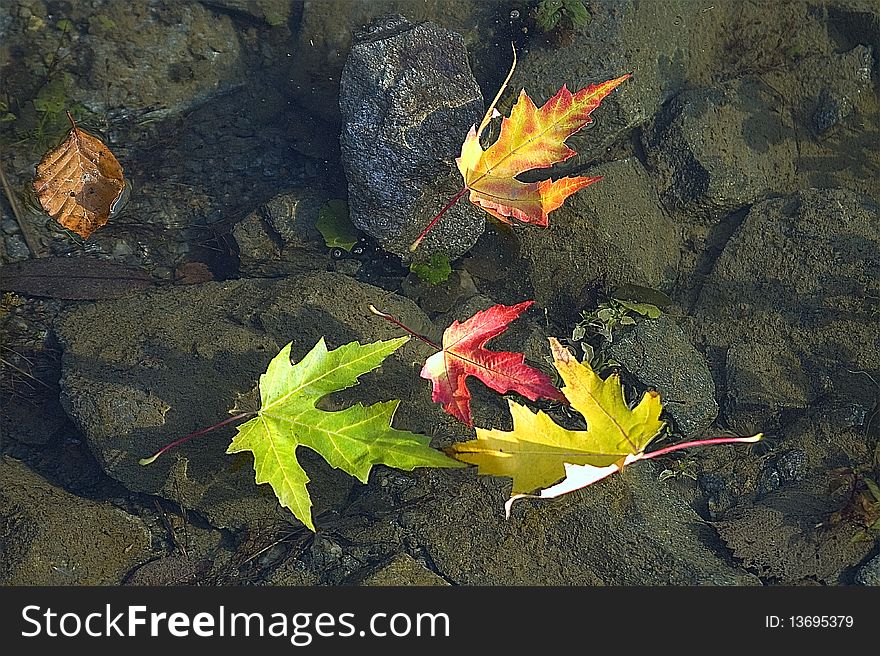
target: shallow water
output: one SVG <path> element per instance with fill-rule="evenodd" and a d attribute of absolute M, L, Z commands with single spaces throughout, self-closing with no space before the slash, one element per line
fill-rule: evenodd
<path fill-rule="evenodd" d="M 370 582 L 414 584 L 876 585 L 880 578 L 877 543 L 880 403 L 880 94 L 880 13 L 872 0 L 828 0 L 822 3 L 591 2 L 586 23 L 562 13 L 552 30 L 538 20 L 539 2 L 286 0 L 246 3 L 233 0 L 66 3 L 17 0 L 0 6 L 0 160 L 7 182 L 0 221 L 2 451 L 0 513 L 10 530 L 0 562 L 0 580 L 7 584 L 233 583 L 326 585 Z M 534 299 L 536 305 L 491 346 L 524 353 L 534 366 L 550 373 L 548 335 L 622 374 L 629 400 L 652 387 L 660 392 L 672 434 L 661 441 L 765 432 L 762 444 L 695 450 L 650 461 L 555 501 L 519 501 L 510 520 L 502 516 L 511 481 L 467 471 L 374 469 L 366 486 L 306 453 L 317 536 L 308 531 L 255 479 L 251 455 L 225 455 L 232 429 L 190 443 L 149 469 L 136 462 L 169 441 L 222 420 L 254 387 L 272 355 L 291 340 L 295 362 L 322 336 L 333 347 L 401 335 L 366 309 L 374 303 L 436 342 L 447 325 L 488 307 Z M 499 106 L 507 113 L 521 88 L 540 105 L 564 84 L 573 90 L 632 71 L 633 76 L 593 111 L 594 123 L 567 141 L 578 156 L 538 174 L 603 176 L 549 215 L 549 227 L 496 225 L 463 198 L 413 257 L 405 247 L 462 184 L 454 162 L 458 146 L 501 84 L 510 64 L 510 41 L 517 49 L 518 67 Z M 121 161 L 130 190 L 106 225 L 85 240 L 43 213 L 32 187 L 35 164 L 68 133 L 67 110 Z M 429 383 L 417 375 L 431 349 L 411 343 L 365 384 L 331 397 L 332 408 L 401 398 L 394 426 L 430 436 L 437 448 L 474 436 L 431 401 Z M 506 399 L 471 381 L 475 425 L 510 429 Z M 327 243 L 315 223 L 339 199 L 350 209 L 351 252 Z M 448 255 L 452 276 L 432 286 L 409 269 L 435 252 Z M 388 13 L 405 17 L 369 37 L 352 35 Z M 660 305 L 660 320 L 629 310 L 619 301 Z M 36 258 L 65 258 L 65 265 L 27 265 Z M 96 546 L 85 538 L 100 527 L 106 539 Z"/>

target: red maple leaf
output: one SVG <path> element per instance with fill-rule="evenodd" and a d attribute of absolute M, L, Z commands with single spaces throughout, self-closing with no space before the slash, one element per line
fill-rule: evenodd
<path fill-rule="evenodd" d="M 470 392 L 466 385 L 468 377 L 475 376 L 490 388 L 500 393 L 514 391 L 533 401 L 539 398 L 546 398 L 565 402 L 565 398 L 552 383 L 548 375 L 525 364 L 523 353 L 495 351 L 484 348 L 487 341 L 503 333 L 511 322 L 532 305 L 534 301 L 526 301 L 513 306 L 497 305 L 477 313 L 463 323 L 455 321 L 444 331 L 441 350 L 428 358 L 420 373 L 420 377 L 433 381 L 432 400 L 443 404 L 444 410 L 469 426 L 473 425 L 470 409 Z"/>

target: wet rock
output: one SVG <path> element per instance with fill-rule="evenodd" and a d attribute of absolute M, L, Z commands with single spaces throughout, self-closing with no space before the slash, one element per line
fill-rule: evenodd
<path fill-rule="evenodd" d="M 267 582 L 268 585 L 279 586 L 313 586 L 319 584 L 318 578 L 312 571 L 308 570 L 297 560 L 293 565 L 289 564 L 285 564 L 273 571 Z"/>
<path fill-rule="evenodd" d="M 148 0 L 137 0 L 123 5 L 113 2 L 104 2 L 89 15 L 89 33 L 81 38 L 89 54 L 90 70 L 85 80 L 95 96 L 82 100 L 95 113 L 106 110 L 107 99 L 122 98 L 128 111 L 163 106 L 176 113 L 213 93 L 239 73 L 240 57 L 238 38 L 232 21 L 228 17 L 216 15 L 198 3 L 156 5 Z M 130 66 L 133 61 L 150 62 L 150 66 Z"/>
<path fill-rule="evenodd" d="M 824 490 L 824 494 L 842 503 L 849 499 L 847 494 L 830 495 L 829 490 L 844 490 L 838 479 L 841 471 L 849 470 L 870 461 L 873 455 L 874 444 L 867 443 L 863 427 L 843 427 L 832 403 L 817 403 L 805 411 L 801 415 L 786 422 L 771 439 L 776 439 L 786 447 L 762 460 L 757 459 L 749 464 L 753 467 L 761 467 L 761 473 L 773 471 L 781 486 L 809 481 L 818 490 Z"/>
<path fill-rule="evenodd" d="M 813 126 L 817 134 L 822 134 L 835 125 L 839 124 L 848 116 L 852 113 L 852 104 L 846 96 L 836 95 L 827 88 L 823 88 L 820 94 L 812 118 Z"/>
<path fill-rule="evenodd" d="M 857 45 L 846 52 L 808 57 L 783 71 L 770 71 L 762 76 L 786 101 L 800 136 L 797 163 L 800 186 L 830 187 L 841 186 L 868 194 L 875 198 L 880 197 L 880 182 L 876 173 L 877 160 L 874 156 L 875 148 L 864 147 L 880 139 L 880 106 L 874 88 L 872 73 L 876 68 L 877 57 L 875 49 L 866 45 Z"/>
<path fill-rule="evenodd" d="M 360 510 L 382 520 L 354 517 L 333 527 L 348 545 L 360 545 L 354 553 L 361 560 L 378 566 L 396 558 L 402 546 L 416 561 L 430 563 L 430 570 L 451 585 L 627 585 L 673 584 L 752 585 L 758 581 L 732 566 L 709 549 L 701 520 L 688 507 L 678 491 L 657 482 L 658 469 L 648 462 L 647 468 L 633 467 L 598 484 L 550 502 L 527 500 L 514 504 L 512 519 L 504 519 L 503 504 L 511 492 L 509 479 L 475 475 L 474 470 L 430 471 L 423 476 L 395 475 L 397 479 L 408 479 L 407 484 L 371 485 L 360 500 Z M 419 571 L 420 578 L 424 572 L 407 558 L 402 558 Z M 359 571 L 350 583 L 364 578 Z M 376 551 L 384 549 L 387 553 L 377 558 Z M 327 581 L 326 573 L 319 572 L 320 580 Z M 388 546 L 397 547 L 388 554 Z"/>
<path fill-rule="evenodd" d="M 182 554 L 166 556 L 153 560 L 140 565 L 127 575 L 124 581 L 124 585 L 151 586 L 191 585 L 196 583 L 210 572 L 212 561 L 204 559 L 199 559 Z"/>
<path fill-rule="evenodd" d="M 718 410 L 713 379 L 704 358 L 694 347 L 679 326 L 668 316 L 662 315 L 656 319 L 642 319 L 608 346 L 608 355 L 620 363 L 643 384 L 655 389 L 660 393 L 664 409 L 674 420 L 676 429 L 687 437 L 694 437 L 710 426 L 716 418 Z"/>
<path fill-rule="evenodd" d="M 510 492 L 509 479 L 475 476 L 472 471 L 456 471 L 444 482 L 433 473 L 429 475 L 432 502 L 403 510 L 398 520 L 416 546 L 429 554 L 434 567 L 446 580 L 462 585 L 751 585 L 757 580 L 727 564 L 704 544 L 699 518 L 670 486 L 657 485 L 657 470 L 651 467 L 633 467 L 600 483 L 549 502 L 524 500 L 514 505 L 511 519 L 504 519 L 503 505 Z M 415 496 L 425 490 L 413 490 Z"/>
<path fill-rule="evenodd" d="M 348 182 L 351 219 L 356 226 L 379 240 L 385 249 L 401 255 L 409 255 L 408 247 L 435 214 L 459 191 L 463 182 L 453 160 L 459 155 L 463 137 L 484 111 L 480 88 L 472 76 L 462 36 L 431 23 L 411 24 L 399 16 L 372 23 L 352 48 L 340 80 L 340 105 L 343 121 L 341 144 L 343 165 Z M 421 257 L 440 250 L 454 259 L 472 247 L 484 228 L 483 212 L 464 200 L 454 205 L 427 237 L 419 251 Z"/>
<path fill-rule="evenodd" d="M 512 305 L 534 297 L 529 276 L 529 264 L 522 251 L 521 235 L 522 231 L 512 230 L 505 226 L 497 225 L 490 221 L 486 225 L 486 230 L 471 250 L 462 258 L 456 262 L 456 268 L 460 266 L 470 274 L 479 293 L 492 298 L 497 302 Z"/>
<path fill-rule="evenodd" d="M 537 303 L 562 316 L 574 319 L 584 290 L 601 281 L 610 286 L 631 283 L 658 289 L 667 288 L 676 275 L 679 257 L 680 233 L 661 205 L 651 180 L 639 162 L 634 157 L 591 168 L 585 175 L 602 175 L 603 179 L 570 197 L 564 206 L 550 214 L 549 228 L 528 227 L 521 232 L 522 255 L 526 258 Z"/>
<path fill-rule="evenodd" d="M 54 48 L 63 47 L 67 56 L 52 78 L 63 87 L 65 105 L 69 107 L 78 102 L 98 116 L 124 106 L 128 112 L 161 109 L 164 114 L 177 113 L 210 96 L 241 71 L 239 40 L 231 18 L 214 13 L 199 3 L 156 3 L 149 0 L 137 0 L 123 5 L 106 0 L 80 5 L 74 4 L 59 15 L 68 20 L 61 41 L 55 31 L 62 32 L 56 9 L 48 10 L 43 2 L 33 3 L 33 9 L 42 15 L 36 21 L 19 18 L 12 24 L 10 38 L 17 39 L 37 36 L 48 41 L 41 53 L 49 52 L 48 43 L 54 40 Z M 27 68 L 19 75 L 37 75 L 39 67 L 47 64 L 32 59 L 31 46 L 25 46 L 23 62 Z M 75 85 L 69 78 L 71 72 L 77 76 Z M 16 88 L 21 81 L 17 79 L 12 81 Z M 131 65 L 135 61 L 150 65 Z"/>
<path fill-rule="evenodd" d="M 422 281 L 415 274 L 411 274 L 404 279 L 401 286 L 403 295 L 414 300 L 426 313 L 448 312 L 455 304 L 467 299 L 476 294 L 476 288 L 470 274 L 465 270 L 453 270 L 446 281 L 434 284 Z"/>
<path fill-rule="evenodd" d="M 407 554 L 399 554 L 393 559 L 365 577 L 360 584 L 366 586 L 445 586 L 449 584 L 413 558 Z"/>
<path fill-rule="evenodd" d="M 108 504 L 76 497 L 53 485 L 18 461 L 3 456 L 0 460 L 0 523 L 3 527 L 0 554 L 0 584 L 9 585 L 118 585 L 129 569 L 151 556 L 149 531 L 140 520 Z"/>
<path fill-rule="evenodd" d="M 294 13 L 295 0 L 201 0 L 202 4 L 215 9 L 242 15 L 264 22 L 271 27 L 280 27 L 286 25 Z"/>
<path fill-rule="evenodd" d="M 758 501 L 738 505 L 713 524 L 735 559 L 768 584 L 797 585 L 816 583 L 831 585 L 846 583 L 843 572 L 869 554 L 872 544 L 853 539 L 858 528 L 848 523 L 826 524 L 827 517 L 837 508 L 822 486 L 806 483 L 785 487 L 763 496 Z"/>
<path fill-rule="evenodd" d="M 880 277 L 880 209 L 872 199 L 846 190 L 805 190 L 788 197 L 756 203 L 721 254 L 703 288 L 695 315 L 698 334 L 707 350 L 723 352 L 741 342 L 746 334 L 750 343 L 768 345 L 774 352 L 752 349 L 752 356 L 734 354 L 736 394 L 777 407 L 798 404 L 823 395 L 850 404 L 871 405 L 873 392 L 858 373 L 880 369 L 880 337 L 876 329 L 876 309 L 872 304 Z M 760 376 L 765 369 L 779 382 L 777 391 Z M 770 408 L 764 419 L 769 421 L 776 410 Z M 745 364 L 746 357 L 754 357 L 760 361 Z"/>
<path fill-rule="evenodd" d="M 780 103 L 776 90 L 754 79 L 744 78 L 724 86 L 683 91 L 664 107 L 644 136 L 644 144 L 657 176 L 661 195 L 666 206 L 715 217 L 756 201 L 772 193 L 782 193 L 794 189 L 797 148 L 794 129 L 790 117 L 778 110 Z"/>
<path fill-rule="evenodd" d="M 807 466 L 807 457 L 805 452 L 800 449 L 794 449 L 779 456 L 773 467 L 779 472 L 780 478 L 782 482 L 796 482 L 802 480 L 806 474 Z"/>
<path fill-rule="evenodd" d="M 759 475 L 756 487 L 757 494 L 762 495 L 773 491 L 786 484 L 803 480 L 809 471 L 809 455 L 802 449 L 796 448 L 769 459 Z"/>
<path fill-rule="evenodd" d="M 275 197 L 245 217 L 232 231 L 239 250 L 239 274 L 248 277 L 272 277 L 326 269 L 329 261 L 323 238 L 315 226 L 321 209 L 328 200 L 326 194 L 303 188 L 289 191 Z"/>
<path fill-rule="evenodd" d="M 564 84 L 574 90 L 631 72 L 633 76 L 603 101 L 602 105 L 594 114 L 595 125 L 570 137 L 566 142 L 579 154 L 564 164 L 564 171 L 600 158 L 609 145 L 652 117 L 665 102 L 715 64 L 712 51 L 717 41 L 719 15 L 726 11 L 716 4 L 713 11 L 703 11 L 703 5 L 687 0 L 665 0 L 661 2 L 639 2 L 635 0 L 589 2 L 591 19 L 587 25 L 570 33 L 569 37 L 542 48 L 539 41 L 522 56 L 511 88 L 524 87 L 539 107 Z"/>
<path fill-rule="evenodd" d="M 807 131 L 815 136 L 820 136 L 849 119 L 854 112 L 863 112 L 871 108 L 872 72 L 875 66 L 875 57 L 872 47 L 865 45 L 859 45 L 844 53 L 811 57 L 801 61 L 785 74 L 778 72 L 767 73 L 765 78 L 785 95 L 793 108 L 795 118 Z"/>
<path fill-rule="evenodd" d="M 372 0 L 366 3 L 359 0 L 322 0 L 302 3 L 302 13 L 289 76 L 294 86 L 292 95 L 296 102 L 321 121 L 338 127 L 340 123 L 339 108 L 339 90 L 341 74 L 352 43 L 352 35 L 378 17 L 393 14 L 402 14 L 412 22 L 429 21 L 464 35 L 477 30 L 479 6 L 467 0 L 430 0 L 414 3 L 410 0 Z M 476 42 L 481 40 L 472 35 L 469 41 Z"/>
<path fill-rule="evenodd" d="M 10 234 L 5 236 L 4 240 L 5 244 L 5 261 L 10 262 L 25 260 L 31 256 L 30 250 L 23 238 L 20 234 Z"/>
<path fill-rule="evenodd" d="M 860 567 L 855 576 L 855 582 L 861 585 L 880 586 L 880 555 L 876 556 Z"/>
<path fill-rule="evenodd" d="M 240 402 L 240 395 L 251 395 L 268 362 L 284 344 L 292 341 L 293 361 L 301 359 L 323 335 L 331 349 L 357 339 L 362 343 L 400 335 L 396 328 L 368 312 L 371 303 L 419 330 L 430 321 L 411 301 L 338 274 L 325 272 L 299 278 L 232 281 L 180 287 L 72 309 L 55 326 L 65 348 L 62 362 L 61 403 L 84 435 L 104 471 L 131 490 L 161 495 L 205 515 L 217 528 L 263 524 L 270 518 L 292 521 L 294 516 L 280 507 L 268 486 L 255 486 L 252 458 L 245 454 L 233 457 L 224 454 L 234 429 L 226 429 L 186 444 L 144 468 L 137 462 L 172 440 L 222 420 Z M 418 369 L 431 350 L 414 339 L 389 358 L 378 372 L 369 374 L 369 382 L 331 396 L 331 405 L 341 407 L 359 400 L 367 404 L 382 400 L 402 399 L 394 426 L 422 432 L 444 428 L 453 436 L 465 431 L 432 402 L 418 378 Z M 297 452 L 312 480 L 309 486 L 315 515 L 343 504 L 356 479 L 332 468 L 306 448 Z M 112 338 L 95 326 L 112 326 Z"/>
<path fill-rule="evenodd" d="M 738 495 L 736 490 L 726 481 L 724 477 L 711 473 L 706 473 L 698 476 L 697 482 L 705 498 L 706 508 L 709 517 L 715 518 L 722 514 L 731 508 L 736 505 Z"/>
<path fill-rule="evenodd" d="M 813 386 L 804 372 L 799 358 L 782 344 L 745 340 L 734 343 L 727 351 L 726 368 L 727 401 L 725 411 L 729 422 L 735 430 L 745 433 L 753 433 L 762 430 L 761 425 L 770 417 L 778 416 L 785 410 L 806 408 L 815 398 Z"/>

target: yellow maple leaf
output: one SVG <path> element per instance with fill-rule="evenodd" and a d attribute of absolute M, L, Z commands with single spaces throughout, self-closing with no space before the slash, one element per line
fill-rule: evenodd
<path fill-rule="evenodd" d="M 511 497 L 505 505 L 507 516 L 514 500 L 528 496 L 551 498 L 589 485 L 638 460 L 650 458 L 683 448 L 711 443 L 754 442 L 762 438 L 761 434 L 750 437 L 716 438 L 679 444 L 646 454 L 645 449 L 666 425 L 660 418 L 662 407 L 659 394 L 650 389 L 632 409 L 626 402 L 618 374 L 613 374 L 603 381 L 586 363 L 580 362 L 554 338 L 550 338 L 555 367 L 564 381 L 563 394 L 587 422 L 587 431 L 563 429 L 542 411 L 535 412 L 513 401 L 509 401 L 514 430 L 508 431 L 476 428 L 477 439 L 451 446 L 447 451 L 456 459 L 478 466 L 480 473 L 513 478 Z"/>

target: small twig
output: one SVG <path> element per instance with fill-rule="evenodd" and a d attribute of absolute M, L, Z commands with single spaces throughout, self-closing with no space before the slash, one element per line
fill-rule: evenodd
<path fill-rule="evenodd" d="M 42 252 L 37 246 L 37 241 L 30 228 L 24 220 L 23 215 L 18 205 L 18 202 L 8 182 L 2 163 L 2 157 L 0 157 L 0 179 L 6 196 L 19 227 L 25 242 L 33 257 L 42 257 Z"/>
<path fill-rule="evenodd" d="M 273 541 L 269 544 L 247 558 L 242 562 L 240 566 L 246 565 L 264 553 L 292 537 L 297 536 L 307 536 L 308 534 L 303 531 L 295 529 L 287 533 L 282 537 Z"/>
<path fill-rule="evenodd" d="M 185 549 L 181 549 L 179 542 L 176 535 L 176 531 L 169 520 L 166 512 L 158 500 L 155 500 L 155 505 L 160 515 L 161 521 L 168 535 L 174 549 L 182 551 L 185 556 Z"/>
<path fill-rule="evenodd" d="M 0 363 L 13 369 L 30 379 L 50 390 L 53 388 L 50 385 L 39 379 L 34 376 L 26 371 L 18 367 L 7 360 L 1 357 L 0 358 Z"/>

